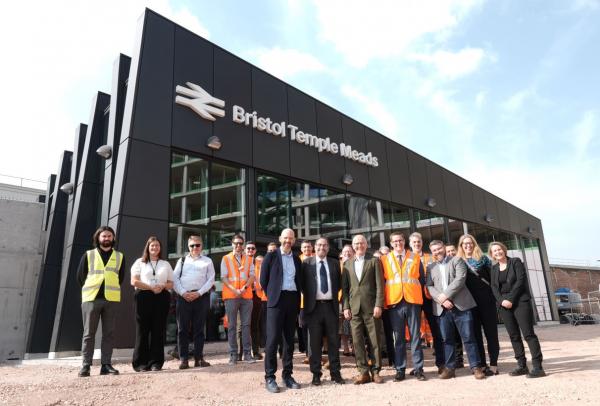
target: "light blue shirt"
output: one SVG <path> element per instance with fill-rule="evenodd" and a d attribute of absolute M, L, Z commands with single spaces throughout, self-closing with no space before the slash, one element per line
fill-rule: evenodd
<path fill-rule="evenodd" d="M 296 269 L 292 252 L 291 250 L 289 254 L 285 254 L 280 247 L 281 258 L 282 256 L 283 273 L 282 290 L 293 291 L 297 291 L 295 280 Z"/>

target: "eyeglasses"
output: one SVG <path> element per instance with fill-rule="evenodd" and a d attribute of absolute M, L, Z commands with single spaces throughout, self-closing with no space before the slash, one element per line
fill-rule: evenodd
<path fill-rule="evenodd" d="M 392 244 L 397 243 L 404 243 L 404 240 L 402 240 L 398 239 L 400 240 L 395 240 L 391 241 Z"/>
<path fill-rule="evenodd" d="M 241 242 L 232 242 L 232 244 L 238 246 L 238 245 L 242 245 L 245 243 Z"/>
<path fill-rule="evenodd" d="M 246 247 L 247 250 L 252 250 L 253 251 L 257 249 L 254 247 Z"/>
<path fill-rule="evenodd" d="M 191 244 L 190 243 L 189 248 L 198 248 L 202 247 L 202 244 Z"/>

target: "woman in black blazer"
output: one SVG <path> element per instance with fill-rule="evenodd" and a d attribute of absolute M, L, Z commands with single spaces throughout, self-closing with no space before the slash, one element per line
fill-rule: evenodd
<path fill-rule="evenodd" d="M 516 358 L 519 366 L 508 374 L 512 376 L 527 375 L 528 379 L 546 376 L 541 364 L 543 358 L 539 341 L 534 331 L 533 310 L 531 304 L 526 271 L 522 261 L 518 258 L 507 257 L 507 247 L 499 242 L 492 242 L 489 247 L 489 254 L 497 262 L 492 266 L 491 277 L 491 288 L 496 299 L 499 310 L 512 344 Z M 526 359 L 521 332 L 528 345 L 532 359 L 533 368 L 530 372 L 526 363 Z"/>

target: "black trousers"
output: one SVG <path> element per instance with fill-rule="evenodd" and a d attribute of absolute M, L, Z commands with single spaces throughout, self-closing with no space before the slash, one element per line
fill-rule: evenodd
<path fill-rule="evenodd" d="M 209 294 L 207 293 L 192 302 L 188 302 L 180 296 L 177 297 L 177 301 L 176 314 L 178 330 L 178 346 L 181 360 L 188 360 L 189 356 L 189 329 L 190 323 L 192 324 L 194 347 L 194 358 L 198 360 L 203 358 L 203 350 L 205 338 L 205 325 L 210 305 Z"/>
<path fill-rule="evenodd" d="M 266 328 L 266 338 L 265 359 L 264 363 L 265 369 L 265 380 L 274 379 L 277 368 L 277 349 L 280 338 L 283 338 L 282 375 L 284 379 L 291 377 L 293 370 L 293 360 L 294 338 L 299 306 L 299 300 L 297 292 L 286 291 L 282 291 L 276 307 L 267 307 Z"/>
<path fill-rule="evenodd" d="M 489 366 L 497 366 L 498 359 L 500 350 L 498 334 L 497 317 L 495 300 L 491 297 L 487 298 L 480 298 L 473 296 L 478 306 L 472 309 L 475 335 L 482 364 L 487 365 L 486 360 L 485 349 L 483 341 L 483 334 L 485 334 L 487 345 L 487 350 L 489 357 Z"/>
<path fill-rule="evenodd" d="M 267 305 L 267 301 L 261 301 L 261 305 L 260 307 L 261 311 L 260 322 L 260 346 L 261 348 L 265 348 L 266 344 L 266 323 Z"/>
<path fill-rule="evenodd" d="M 422 309 L 424 312 L 432 333 L 434 352 L 435 350 L 435 362 L 436 366 L 440 367 L 445 365 L 444 348 L 443 342 L 439 326 L 437 319 L 433 316 L 433 304 L 432 299 L 428 299 L 424 297 Z"/>
<path fill-rule="evenodd" d="M 499 311 L 503 320 L 513 348 L 516 360 L 520 366 L 526 366 L 526 358 L 521 332 L 528 345 L 531 354 L 532 362 L 534 368 L 541 368 L 543 358 L 539 341 L 534 331 L 534 323 L 532 307 L 530 301 L 514 302 L 513 306 L 510 310 L 499 306 Z"/>
<path fill-rule="evenodd" d="M 261 329 L 262 303 L 261 298 L 257 296 L 255 291 L 253 291 L 253 306 L 251 316 L 251 326 L 250 326 L 252 346 L 252 351 L 255 356 L 259 354 L 259 347 L 261 340 Z"/>
<path fill-rule="evenodd" d="M 331 301 L 317 301 L 314 310 L 309 314 L 305 313 L 305 327 L 308 332 L 310 352 L 310 369 L 313 374 L 321 376 L 321 359 L 322 353 L 323 337 L 327 337 L 328 349 L 328 356 L 330 367 L 330 373 L 332 377 L 340 374 L 341 367 L 339 355 L 340 341 L 338 332 L 339 322 L 339 310 L 335 312 L 332 307 Z"/>
<path fill-rule="evenodd" d="M 134 350 L 132 360 L 132 366 L 135 368 L 156 366 L 162 368 L 164 361 L 164 349 L 167 317 L 170 305 L 170 292 L 164 289 L 160 294 L 156 294 L 149 290 L 136 290 L 134 295 L 136 322 L 136 337 Z"/>

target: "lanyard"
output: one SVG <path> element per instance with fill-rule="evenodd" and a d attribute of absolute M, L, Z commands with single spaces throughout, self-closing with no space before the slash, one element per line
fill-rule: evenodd
<path fill-rule="evenodd" d="M 157 276 L 156 275 L 156 268 L 158 264 L 158 262 L 159 260 L 156 261 L 156 266 L 152 264 L 152 260 L 149 260 L 151 268 L 152 268 L 153 273 L 153 277 Z"/>

